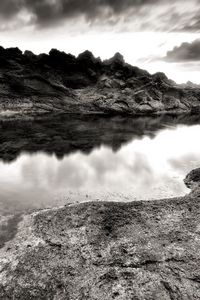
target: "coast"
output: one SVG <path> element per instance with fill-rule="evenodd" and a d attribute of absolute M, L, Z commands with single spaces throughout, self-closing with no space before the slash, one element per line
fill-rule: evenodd
<path fill-rule="evenodd" d="M 178 198 L 149 201 L 137 201 L 129 203 L 117 202 L 92 202 L 69 205 L 62 207 L 37 211 L 33 213 L 24 215 L 18 222 L 17 229 L 13 236 L 0 247 L 0 299 L 68 299 L 73 300 L 94 299 L 103 300 L 118 299 L 122 300 L 135 299 L 142 300 L 199 299 L 200 291 L 200 255 L 199 251 L 200 243 L 200 203 L 199 199 L 200 195 L 199 185 L 200 169 L 196 169 L 186 176 L 185 183 L 192 190 L 188 195 Z"/>

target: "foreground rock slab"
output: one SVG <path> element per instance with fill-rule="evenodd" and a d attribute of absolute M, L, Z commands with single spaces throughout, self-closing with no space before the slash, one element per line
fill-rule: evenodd
<path fill-rule="evenodd" d="M 23 217 L 22 221 L 18 225 L 18 231 L 14 238 L 6 243 L 0 250 L 0 299 L 64 299 L 77 300 L 92 299 L 105 300 L 116 299 L 125 300 L 134 299 L 141 300 L 200 299 L 200 194 L 197 190 L 184 197 L 157 201 L 141 201 L 129 203 L 99 202 L 87 203 L 40 211 Z M 190 180 L 187 176 L 187 185 Z"/>

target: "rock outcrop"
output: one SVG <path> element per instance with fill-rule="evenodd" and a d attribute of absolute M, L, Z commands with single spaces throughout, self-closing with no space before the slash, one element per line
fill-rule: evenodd
<path fill-rule="evenodd" d="M 199 194 L 200 192 L 200 169 L 198 168 L 193 170 L 186 176 L 186 178 L 184 180 L 185 185 L 189 188 L 191 189 L 191 193 L 195 195 L 195 194 Z"/>
<path fill-rule="evenodd" d="M 162 73 L 157 73 L 152 75 L 145 71 L 127 64 L 119 53 L 109 60 L 101 61 L 100 58 L 95 58 L 91 52 L 87 51 L 81 54 L 76 58 L 75 56 L 53 49 L 47 54 L 36 55 L 30 51 L 21 52 L 18 48 L 13 48 L 5 49 L 0 47 L 0 115 L 33 114 L 38 114 L 54 112 L 75 113 L 132 114 L 130 115 L 143 114 L 176 113 L 189 112 L 199 112 L 200 104 L 200 88 L 196 86 L 185 85 L 181 86 L 170 80 Z"/>
<path fill-rule="evenodd" d="M 32 214 L 23 216 L 22 220 L 18 219 L 18 228 L 0 247 L 0 299 L 38 299 L 103 300 L 117 299 L 122 300 L 136 299 L 141 300 L 170 300 L 174 299 L 193 300 L 200 298 L 200 237 L 200 193 L 192 193 L 184 197 L 154 201 L 140 201 L 129 203 L 93 202 L 40 211 Z M 186 182 L 195 181 L 200 178 L 200 168 L 186 177 Z"/>

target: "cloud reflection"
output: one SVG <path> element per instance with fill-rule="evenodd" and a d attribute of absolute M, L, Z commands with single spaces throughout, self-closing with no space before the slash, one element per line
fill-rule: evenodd
<path fill-rule="evenodd" d="M 114 153 L 110 148 L 103 146 L 95 150 L 89 155 L 79 152 L 64 157 L 64 160 L 58 160 L 54 154 L 50 156 L 43 153 L 31 154 L 22 154 L 16 161 L 11 164 L 0 163 L 1 172 L 0 177 L 0 192 L 1 206 L 7 205 L 8 209 L 16 209 L 51 206 L 63 204 L 67 201 L 83 201 L 88 200 L 86 195 L 90 195 L 89 199 L 97 199 L 104 200 L 110 194 L 109 200 L 121 200 L 125 199 L 129 201 L 136 199 L 147 199 L 183 195 L 188 191 L 182 181 L 186 174 L 193 168 L 198 166 L 200 161 L 200 145 L 196 138 L 200 132 L 200 125 L 188 126 L 179 126 L 176 128 L 162 130 L 152 139 L 146 136 L 141 139 L 136 139 L 121 148 L 118 152 Z"/>

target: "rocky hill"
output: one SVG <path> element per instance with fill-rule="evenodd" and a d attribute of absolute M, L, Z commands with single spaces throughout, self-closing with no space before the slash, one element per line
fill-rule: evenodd
<path fill-rule="evenodd" d="M 200 88 L 188 85 L 184 86 L 178 85 L 174 82 L 170 80 L 162 73 L 157 73 L 152 75 L 145 71 L 127 64 L 119 53 L 109 60 L 101 61 L 100 58 L 95 58 L 91 52 L 86 51 L 77 57 L 54 49 L 51 50 L 49 54 L 44 54 L 36 55 L 29 51 L 22 52 L 17 48 L 13 48 L 5 49 L 0 47 L 0 115 L 27 114 L 34 114 L 55 112 L 80 113 L 107 113 L 144 114 L 164 113 L 199 112 L 200 104 Z"/>

